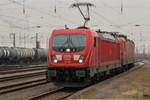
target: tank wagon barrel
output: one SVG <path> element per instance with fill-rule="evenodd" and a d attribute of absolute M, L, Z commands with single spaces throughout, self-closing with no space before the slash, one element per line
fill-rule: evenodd
<path fill-rule="evenodd" d="M 47 60 L 48 50 L 44 48 L 38 48 L 40 49 L 32 48 L 21 48 L 5 47 L 0 47 L 0 64 L 5 64 L 20 63 L 25 63 L 40 62 L 46 62 Z"/>

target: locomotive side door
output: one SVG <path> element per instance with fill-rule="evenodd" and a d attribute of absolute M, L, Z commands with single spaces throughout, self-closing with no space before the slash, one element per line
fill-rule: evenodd
<path fill-rule="evenodd" d="M 94 42 L 95 54 L 95 66 L 98 67 L 99 65 L 99 58 L 100 60 L 99 56 L 100 58 L 99 53 L 100 53 L 99 48 L 100 47 L 99 44 L 99 39 L 100 41 L 99 37 L 94 37 Z"/>
<path fill-rule="evenodd" d="M 97 42 L 98 46 L 97 44 L 98 48 L 97 46 L 98 50 L 98 54 L 97 52 L 98 56 L 98 66 L 100 66 L 100 45 L 101 47 L 100 42 L 100 37 L 98 37 L 98 44 Z"/>

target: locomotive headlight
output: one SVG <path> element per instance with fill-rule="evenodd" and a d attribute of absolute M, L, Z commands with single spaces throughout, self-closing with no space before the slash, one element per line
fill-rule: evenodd
<path fill-rule="evenodd" d="M 82 55 L 81 54 L 78 61 L 80 64 L 84 62 L 84 56 Z"/>
<path fill-rule="evenodd" d="M 52 62 L 55 63 L 56 63 L 60 60 L 62 60 L 62 55 L 52 55 Z"/>
<path fill-rule="evenodd" d="M 79 63 L 83 63 L 83 60 L 81 59 L 79 59 Z"/>
<path fill-rule="evenodd" d="M 53 63 L 57 63 L 58 61 L 56 57 L 56 55 L 52 55 L 52 61 Z"/>
<path fill-rule="evenodd" d="M 85 60 L 83 55 L 74 55 L 74 60 L 77 60 L 79 62 L 77 63 L 81 63 L 80 64 L 84 62 L 84 60 Z"/>
<path fill-rule="evenodd" d="M 70 52 L 70 48 L 68 48 L 67 47 L 66 52 Z"/>
<path fill-rule="evenodd" d="M 53 62 L 56 63 L 58 62 L 57 59 L 54 59 Z"/>

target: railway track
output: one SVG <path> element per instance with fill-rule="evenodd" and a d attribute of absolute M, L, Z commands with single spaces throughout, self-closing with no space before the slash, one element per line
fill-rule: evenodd
<path fill-rule="evenodd" d="M 0 75 L 9 74 L 21 72 L 32 71 L 39 70 L 43 70 L 47 68 L 44 66 L 38 66 L 36 67 L 32 67 L 22 68 L 10 70 L 6 70 L 0 71 Z"/>
<path fill-rule="evenodd" d="M 28 69 L 32 68 L 43 67 L 47 67 L 47 64 L 42 64 L 38 65 L 2 65 L 4 66 L 0 65 L 0 71 L 4 71 L 9 70 L 9 71 L 14 70 L 26 69 L 30 68 Z"/>
<path fill-rule="evenodd" d="M 16 70 L 15 67 L 11 69 L 7 70 L 5 70 L 5 68 L 0 70 L 0 94 L 1 96 L 5 94 L 14 93 L 12 92 L 23 90 L 25 89 L 34 87 L 48 83 L 46 80 L 45 76 L 46 66 L 40 65 L 34 66 L 30 65 L 32 66 L 26 66 L 28 67 L 22 66 L 24 67 L 20 66 L 16 66 Z"/>
<path fill-rule="evenodd" d="M 17 83 L 4 86 L 0 87 L 0 95 L 12 92 L 24 89 L 29 88 L 40 85 L 48 83 L 47 82 L 45 78 L 38 78 L 40 79 L 35 79 L 34 81 L 34 79 L 30 81 L 23 82 L 19 82 Z"/>
<path fill-rule="evenodd" d="M 17 79 L 28 77 L 35 76 L 44 75 L 46 70 L 41 70 L 39 71 L 34 71 L 24 72 L 11 74 L 3 75 L 0 76 L 0 82 L 12 80 Z"/>
<path fill-rule="evenodd" d="M 69 88 L 59 87 L 61 88 L 58 88 L 54 90 L 43 93 L 39 95 L 37 95 L 33 97 L 29 98 L 29 100 L 34 100 L 45 99 L 43 98 L 47 99 L 46 98 L 53 100 L 55 99 L 56 100 L 63 100 L 67 98 L 75 93 L 77 92 L 75 91 L 79 91 L 77 89 L 73 89 L 73 90 Z"/>

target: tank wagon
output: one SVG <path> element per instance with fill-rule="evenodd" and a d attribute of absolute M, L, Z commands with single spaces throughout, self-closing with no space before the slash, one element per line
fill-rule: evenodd
<path fill-rule="evenodd" d="M 14 64 L 18 63 L 16 64 L 21 63 L 32 63 L 37 62 L 35 63 L 40 62 L 38 63 L 42 62 L 46 62 L 47 60 L 48 50 L 43 48 L 35 49 L 37 48 L 21 48 L 5 47 L 0 47 L 0 64 Z"/>
<path fill-rule="evenodd" d="M 35 53 L 33 49 L 31 48 L 16 48 L 17 53 L 18 55 L 17 54 L 18 60 L 19 60 L 24 63 L 29 63 L 33 62 L 34 57 Z"/>
<path fill-rule="evenodd" d="M 8 62 L 14 60 L 14 58 L 15 58 L 17 54 L 16 55 L 17 52 L 13 49 L 15 48 L 4 47 L 0 47 L 0 63 L 10 63 Z"/>
<path fill-rule="evenodd" d="M 48 49 L 44 48 L 39 48 L 41 49 L 34 48 L 35 54 L 34 58 L 36 58 L 33 60 L 37 61 L 41 61 L 42 62 L 47 61 L 48 55 Z"/>
<path fill-rule="evenodd" d="M 93 30 L 86 28 L 83 29 L 62 29 L 54 30 L 49 40 L 48 59 L 49 64 L 48 67 L 46 75 L 47 77 L 47 81 L 52 81 L 55 85 L 69 87 L 81 87 L 101 79 L 105 76 L 110 74 L 111 73 L 117 73 L 115 72 L 124 70 L 134 63 L 134 42 L 126 38 L 110 32 L 93 31 Z"/>

